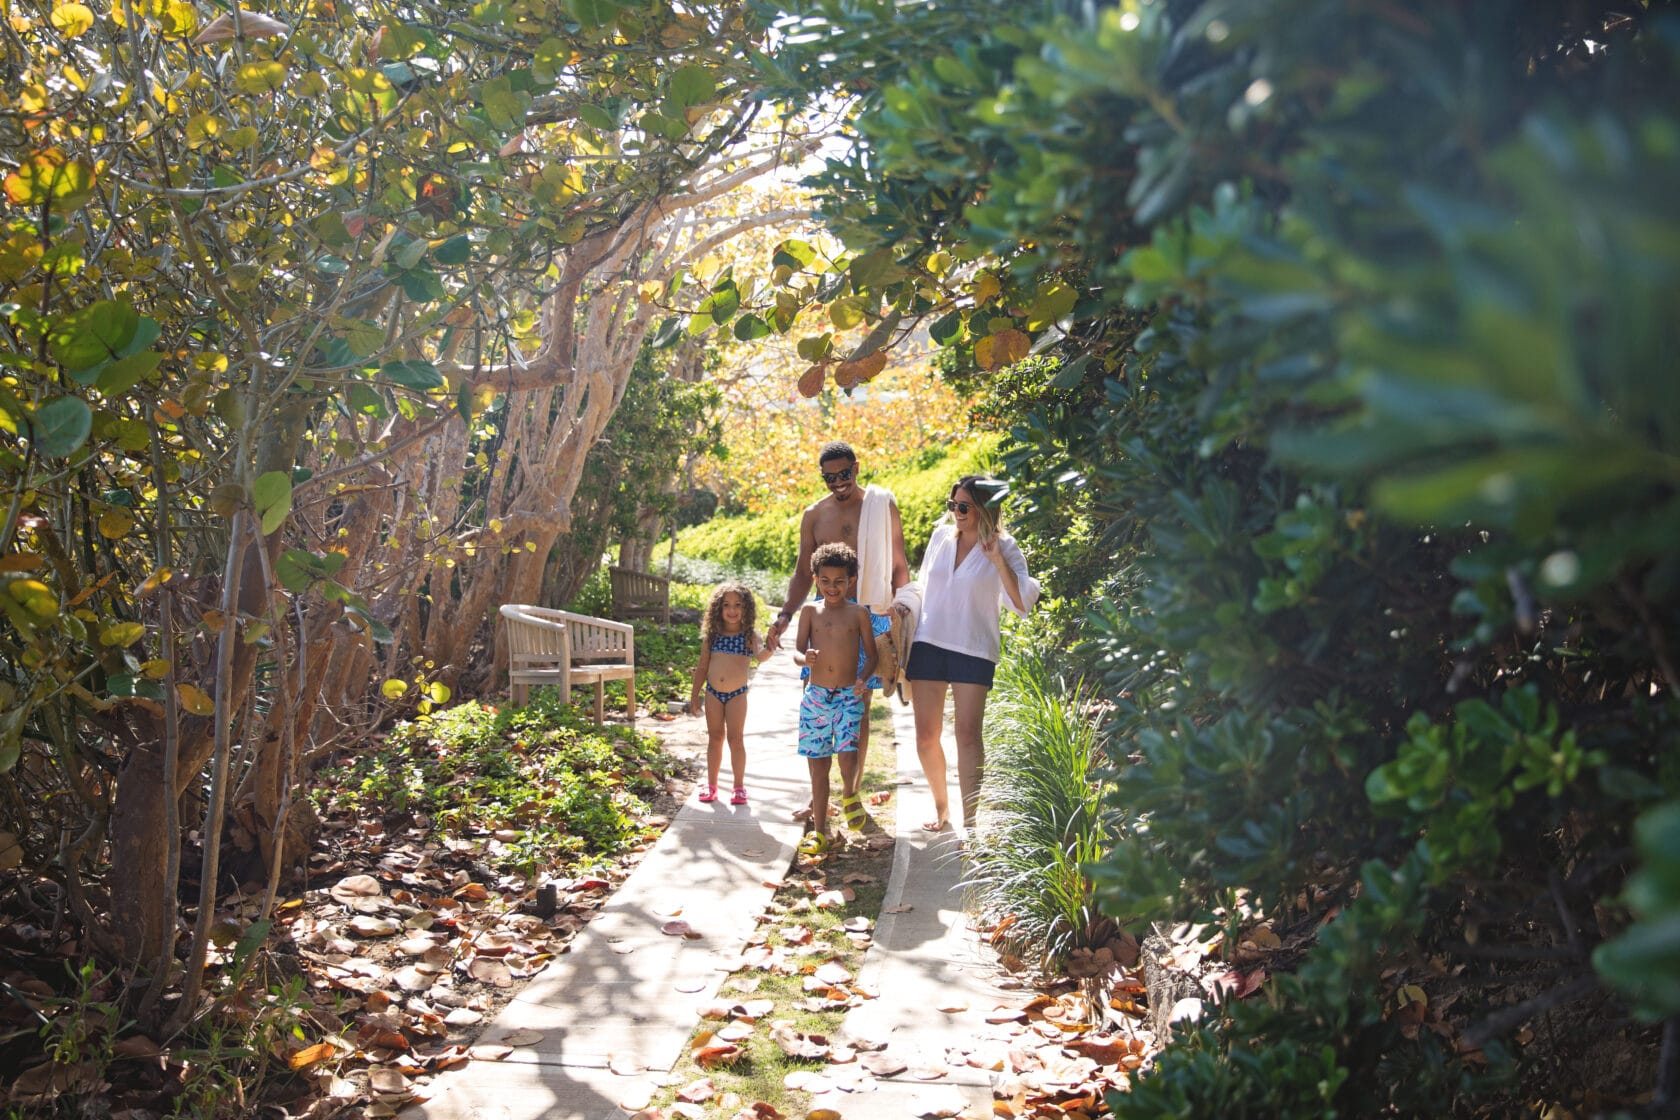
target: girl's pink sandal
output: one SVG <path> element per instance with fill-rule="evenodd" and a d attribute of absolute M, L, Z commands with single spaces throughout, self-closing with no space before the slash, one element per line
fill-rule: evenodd
<path fill-rule="evenodd" d="M 714 802 L 718 796 L 718 791 L 716 785 L 708 785 L 698 797 L 699 801 L 705 803 Z"/>
<path fill-rule="evenodd" d="M 731 804 L 736 805 L 742 805 L 748 803 L 748 796 L 745 787 L 735 787 L 733 793 L 731 800 Z"/>

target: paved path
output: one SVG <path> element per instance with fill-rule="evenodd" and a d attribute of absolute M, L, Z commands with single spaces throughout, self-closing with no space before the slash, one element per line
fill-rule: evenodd
<path fill-rule="evenodd" d="M 619 1120 L 683 1057 L 701 1006 L 711 1001 L 774 891 L 767 883 L 783 878 L 802 830 L 790 815 L 808 799 L 808 769 L 795 752 L 798 684 L 791 658 L 778 656 L 757 670 L 746 725 L 752 803 L 742 807 L 687 801 L 660 840 L 566 952 L 504 1009 L 481 1037 L 490 1044 L 513 1032 L 535 1031 L 543 1040 L 516 1048 L 504 1062 L 477 1062 L 436 1079 L 431 1100 L 404 1111 L 406 1120 Z M 938 1106 L 963 1107 L 965 1116 L 990 1116 L 990 1094 L 983 1071 L 965 1067 L 934 1082 L 917 1081 L 910 1071 L 944 1065 L 951 1048 L 972 1048 L 987 1031 L 983 1014 L 1001 999 L 961 913 L 954 846 L 948 837 L 926 839 L 914 824 L 931 816 L 931 804 L 916 761 L 909 710 L 893 702 L 900 774 L 914 783 L 899 788 L 897 847 L 884 905 L 912 908 L 882 917 L 859 979 L 882 996 L 850 1014 L 842 1031 L 852 1037 L 883 1037 L 910 1068 L 897 1078 L 873 1083 L 872 1092 L 826 1094 L 818 1103 L 854 1120 L 912 1117 Z M 665 935 L 660 927 L 677 917 L 703 936 L 696 941 Z M 961 1004 L 971 1010 L 951 1013 L 932 1010 Z"/>

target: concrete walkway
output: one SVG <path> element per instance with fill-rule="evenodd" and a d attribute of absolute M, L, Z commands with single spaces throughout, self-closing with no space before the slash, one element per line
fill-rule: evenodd
<path fill-rule="evenodd" d="M 433 1082 L 431 1099 L 403 1111 L 403 1120 L 618 1120 L 639 1108 L 684 1055 L 701 1007 L 713 1000 L 737 957 L 790 864 L 802 829 L 790 815 L 808 799 L 808 769 L 795 752 L 798 690 L 797 668 L 785 655 L 766 662 L 755 675 L 746 727 L 751 802 L 743 807 L 687 801 L 659 841 L 561 957 L 514 999 L 484 1031 L 480 1042 L 493 1044 L 510 1035 L 542 1035 L 499 1062 L 476 1061 Z M 884 905 L 910 909 L 882 915 L 859 980 L 881 996 L 849 1014 L 842 1032 L 853 1038 L 880 1038 L 907 1071 L 888 1080 L 864 1079 L 861 1092 L 824 1094 L 818 1104 L 857 1120 L 917 1116 L 929 1111 L 990 1117 L 990 1092 L 984 1071 L 962 1065 L 962 1055 L 988 1045 L 984 1014 L 1011 994 L 999 991 L 961 912 L 955 846 L 950 837 L 926 838 L 915 825 L 933 814 L 917 762 L 909 710 L 893 702 L 900 775 L 913 781 L 898 792 L 898 842 Z M 701 937 L 691 940 L 660 932 L 673 919 L 687 922 Z M 931 1081 L 916 1078 L 947 1067 L 953 1057 L 957 1067 Z"/>

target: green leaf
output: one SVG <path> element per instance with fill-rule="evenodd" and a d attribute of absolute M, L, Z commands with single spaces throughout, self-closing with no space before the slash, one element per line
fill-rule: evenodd
<path fill-rule="evenodd" d="M 145 625 L 137 621 L 130 621 L 110 625 L 102 629 L 99 636 L 100 643 L 105 646 L 125 648 L 132 645 L 145 635 Z"/>
<path fill-rule="evenodd" d="M 379 371 L 380 377 L 398 385 L 421 391 L 426 391 L 444 386 L 444 379 L 433 364 L 427 360 L 411 359 L 386 363 Z"/>
<path fill-rule="evenodd" d="M 593 128 L 603 131 L 613 131 L 617 126 L 617 120 L 604 109 L 594 104 L 586 103 L 579 107 L 579 116 L 583 122 Z"/>
<path fill-rule="evenodd" d="M 61 396 L 50 399 L 41 405 L 33 417 L 33 440 L 42 454 L 62 458 L 70 455 L 81 447 L 91 433 L 92 413 L 87 403 L 77 397 Z"/>
<path fill-rule="evenodd" d="M 105 300 L 89 305 L 64 318 L 52 332 L 49 344 L 52 355 L 65 369 L 73 372 L 90 369 L 102 362 L 121 356 L 140 330 L 140 317 L 133 307 L 127 303 Z"/>
<path fill-rule="evenodd" d="M 1070 390 L 1081 382 L 1092 359 L 1091 354 L 1082 355 L 1063 365 L 1051 381 L 1052 387 L 1061 390 Z"/>
<path fill-rule="evenodd" d="M 564 9 L 586 29 L 597 29 L 607 26 L 616 18 L 621 6 L 611 0 L 564 0 Z"/>
<path fill-rule="evenodd" d="M 471 237 L 463 233 L 448 238 L 435 248 L 432 253 L 433 259 L 440 264 L 453 266 L 467 263 L 471 257 Z"/>
<path fill-rule="evenodd" d="M 740 341 L 752 341 L 769 336 L 772 332 L 769 324 L 756 314 L 748 313 L 737 320 L 733 333 L 735 338 Z"/>
<path fill-rule="evenodd" d="M 662 322 L 652 336 L 648 344 L 655 349 L 664 349 L 674 345 L 684 334 L 684 320 L 680 317 L 669 317 Z"/>
<path fill-rule="evenodd" d="M 787 239 L 778 245 L 773 255 L 772 266 L 785 266 L 797 271 L 809 267 L 816 259 L 816 250 L 808 242 L 798 239 Z"/>
<path fill-rule="evenodd" d="M 737 311 L 740 299 L 738 290 L 732 281 L 726 281 L 700 304 L 697 314 L 701 316 L 710 316 L 713 322 L 720 324 L 727 322 Z"/>
<path fill-rule="evenodd" d="M 963 311 L 953 310 L 935 321 L 929 328 L 929 334 L 935 343 L 941 346 L 949 345 L 963 330 Z"/>
<path fill-rule="evenodd" d="M 1065 283 L 1056 282 L 1041 290 L 1035 299 L 1028 315 L 1027 328 L 1032 331 L 1042 330 L 1067 315 L 1074 307 L 1077 296 L 1073 288 Z"/>
<path fill-rule="evenodd" d="M 258 477 L 253 486 L 253 499 L 257 513 L 261 521 L 262 532 L 267 536 L 279 528 L 291 511 L 292 501 L 292 479 L 289 471 L 270 471 Z"/>
<path fill-rule="evenodd" d="M 713 98 L 716 92 L 715 80 L 707 69 L 698 65 L 690 64 L 679 68 L 671 75 L 669 85 L 670 94 L 668 100 L 680 109 L 702 104 Z"/>
<path fill-rule="evenodd" d="M 829 309 L 830 320 L 838 330 L 850 330 L 860 325 L 865 319 L 865 301 L 858 297 L 847 297 L 833 303 Z"/>
<path fill-rule="evenodd" d="M 98 390 L 107 396 L 113 396 L 125 392 L 157 369 L 164 356 L 156 351 L 145 351 L 121 359 L 103 369 L 98 376 L 96 383 Z"/>

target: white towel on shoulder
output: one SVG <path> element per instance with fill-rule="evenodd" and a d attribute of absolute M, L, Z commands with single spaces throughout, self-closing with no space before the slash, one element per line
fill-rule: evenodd
<path fill-rule="evenodd" d="M 892 587 L 891 510 L 894 500 L 891 490 L 871 484 L 864 489 L 857 533 L 859 568 L 857 599 L 877 615 L 886 613 L 892 601 Z"/>

